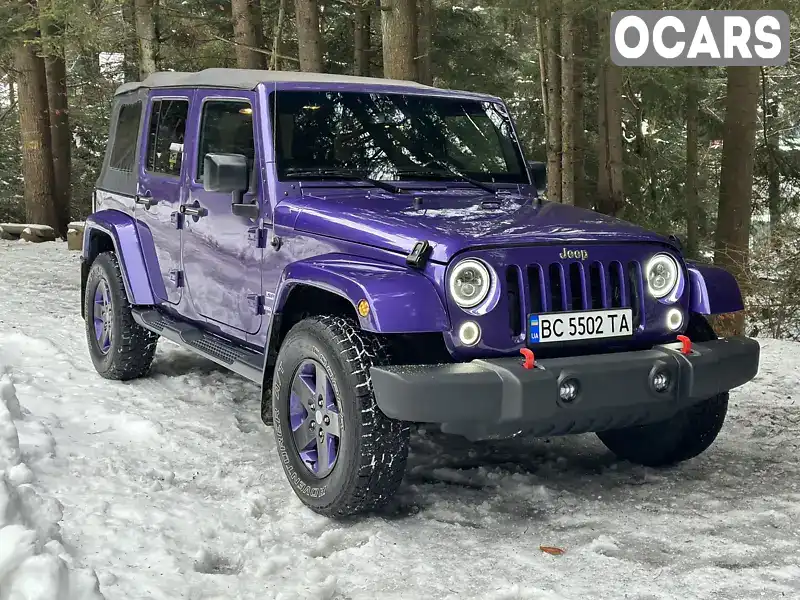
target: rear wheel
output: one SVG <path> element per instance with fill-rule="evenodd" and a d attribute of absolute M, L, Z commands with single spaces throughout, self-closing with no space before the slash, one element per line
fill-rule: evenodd
<path fill-rule="evenodd" d="M 643 465 L 656 467 L 672 465 L 697 456 L 710 447 L 722 428 L 727 412 L 729 394 L 725 392 L 702 401 L 682 410 L 669 419 L 651 424 L 601 432 L 597 434 L 600 440 L 619 458 Z M 713 329 L 701 315 L 693 314 L 686 335 L 692 340 L 697 342 L 708 341 L 717 337 Z"/>
<path fill-rule="evenodd" d="M 117 257 L 113 252 L 103 252 L 96 257 L 88 275 L 84 300 L 85 328 L 90 355 L 97 372 L 107 379 L 128 380 L 143 376 L 150 368 L 155 352 L 158 339 L 157 335 L 143 328 L 134 321 L 126 294 Z"/>
<path fill-rule="evenodd" d="M 280 458 L 291 486 L 300 499 L 315 512 L 334 518 L 375 510 L 386 504 L 397 490 L 404 474 L 408 451 L 409 429 L 407 424 L 387 418 L 376 405 L 369 373 L 370 366 L 389 362 L 385 347 L 378 336 L 360 331 L 354 322 L 346 318 L 326 316 L 303 320 L 291 329 L 281 347 L 274 370 L 272 400 L 274 430 Z"/>

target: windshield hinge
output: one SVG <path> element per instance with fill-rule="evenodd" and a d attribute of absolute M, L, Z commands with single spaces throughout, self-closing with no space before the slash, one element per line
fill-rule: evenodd
<path fill-rule="evenodd" d="M 416 242 L 413 249 L 410 254 L 407 255 L 406 262 L 410 267 L 420 269 L 424 267 L 431 249 L 430 243 L 426 240 Z"/>
<path fill-rule="evenodd" d="M 248 229 L 248 241 L 255 244 L 256 248 L 266 248 L 267 230 L 262 227 L 252 227 Z"/>

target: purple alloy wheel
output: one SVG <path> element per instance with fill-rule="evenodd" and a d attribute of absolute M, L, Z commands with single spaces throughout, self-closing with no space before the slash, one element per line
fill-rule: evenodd
<path fill-rule="evenodd" d="M 296 450 L 308 470 L 317 478 L 325 478 L 332 470 L 338 457 L 340 442 L 340 414 L 330 379 L 321 364 L 309 358 L 301 364 L 294 376 L 291 389 L 289 407 L 292 435 Z"/>
<path fill-rule="evenodd" d="M 94 309 L 93 316 L 95 335 L 100 351 L 105 355 L 110 348 L 113 334 L 112 327 L 113 318 L 111 297 L 109 287 L 105 279 L 100 279 L 94 295 Z"/>

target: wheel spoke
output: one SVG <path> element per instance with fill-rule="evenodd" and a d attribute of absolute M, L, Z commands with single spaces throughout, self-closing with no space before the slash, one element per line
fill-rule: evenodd
<path fill-rule="evenodd" d="M 101 336 L 99 342 L 100 347 L 103 349 L 108 345 L 110 341 L 109 338 L 109 330 L 104 328 Z"/>
<path fill-rule="evenodd" d="M 95 301 L 94 306 L 94 311 L 93 309 L 95 319 L 102 321 L 104 320 L 103 309 L 103 304 Z"/>
<path fill-rule="evenodd" d="M 337 437 L 340 437 L 340 425 L 339 414 L 332 411 L 327 411 L 326 416 L 329 420 L 328 424 L 323 424 L 323 429 L 328 433 Z"/>
<path fill-rule="evenodd" d="M 110 301 L 109 290 L 108 286 L 104 281 L 101 285 L 101 291 L 103 299 L 103 303 L 106 305 L 110 305 Z"/>
<path fill-rule="evenodd" d="M 317 452 L 317 476 L 323 476 L 329 472 L 330 468 L 329 464 L 330 460 L 328 449 L 328 440 L 327 435 L 321 437 L 317 436 L 316 444 Z"/>
<path fill-rule="evenodd" d="M 309 400 L 313 398 L 312 391 L 309 386 L 304 380 L 302 376 L 298 375 L 295 378 L 292 384 L 292 391 L 297 397 L 301 404 L 305 407 L 308 405 Z"/>
<path fill-rule="evenodd" d="M 323 400 L 323 407 L 328 406 L 328 386 L 327 384 L 328 380 L 326 371 L 318 362 L 315 366 L 316 370 L 316 397 L 318 398 L 321 396 Z"/>
<path fill-rule="evenodd" d="M 298 450 L 303 450 L 309 446 L 316 436 L 314 431 L 308 426 L 313 419 L 310 415 L 293 434 L 296 446 L 297 446 Z"/>

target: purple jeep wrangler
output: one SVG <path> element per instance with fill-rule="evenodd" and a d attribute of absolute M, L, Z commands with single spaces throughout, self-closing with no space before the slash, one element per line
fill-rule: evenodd
<path fill-rule="evenodd" d="M 317 74 L 215 69 L 194 73 L 158 73 L 139 83 L 123 84 L 116 92 L 106 155 L 87 225 L 82 256 L 82 307 L 91 357 L 100 375 L 123 381 L 146 375 L 161 336 L 262 385 L 262 420 L 273 425 L 279 456 L 291 486 L 304 503 L 321 514 L 338 517 L 382 507 L 396 491 L 405 471 L 411 423 L 438 423 L 443 431 L 476 440 L 527 433 L 542 436 L 595 432 L 618 457 L 651 466 L 674 464 L 700 454 L 714 441 L 725 419 L 729 390 L 752 379 L 758 370 L 759 343 L 744 337 L 717 338 L 704 316 L 743 309 L 737 281 L 722 269 L 685 262 L 677 242 L 616 219 L 541 199 L 542 164 L 525 162 L 509 111 L 498 97 L 444 90 L 409 82 Z"/>

